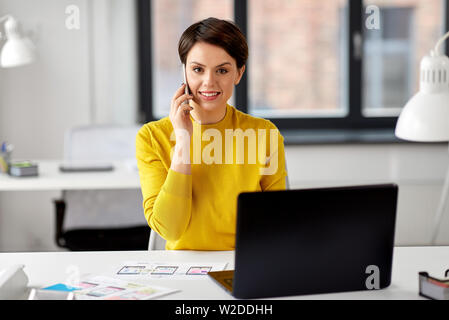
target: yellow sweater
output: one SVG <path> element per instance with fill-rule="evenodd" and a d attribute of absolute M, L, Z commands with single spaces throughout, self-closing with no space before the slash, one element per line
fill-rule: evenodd
<path fill-rule="evenodd" d="M 191 175 L 183 174 L 170 169 L 172 149 L 175 145 L 172 125 L 168 117 L 145 124 L 139 131 L 136 138 L 136 155 L 139 172 L 145 217 L 151 229 L 167 240 L 166 249 L 201 250 L 235 250 L 236 211 L 238 194 L 246 191 L 285 190 L 285 164 L 283 138 L 272 122 L 243 113 L 227 104 L 226 115 L 220 122 L 208 125 L 202 125 L 191 119 L 193 123 L 190 151 Z"/>

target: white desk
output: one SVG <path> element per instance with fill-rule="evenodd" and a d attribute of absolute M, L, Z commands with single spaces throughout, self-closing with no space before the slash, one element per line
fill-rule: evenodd
<path fill-rule="evenodd" d="M 5 174 L 0 174 L 0 191 L 41 191 L 64 190 L 108 189 L 135 189 L 140 188 L 140 184 L 138 171 L 126 162 L 113 162 L 114 170 L 106 172 L 87 172 L 63 173 L 59 171 L 59 165 L 63 162 L 60 160 L 41 160 L 37 161 L 39 168 L 39 176 L 35 177 L 12 177 Z"/>
<path fill-rule="evenodd" d="M 89 273 L 111 275 L 121 263 L 127 260 L 143 261 L 204 262 L 228 262 L 228 269 L 234 269 L 233 252 L 162 251 L 127 251 L 125 252 L 60 252 L 38 253 L 0 253 L 0 268 L 13 264 L 24 264 L 29 280 L 30 287 L 41 287 L 63 282 L 69 277 L 69 266 L 77 266 L 81 273 Z M 372 291 L 363 291 L 303 296 L 285 297 L 289 299 L 424 299 L 418 295 L 418 271 L 427 271 L 431 275 L 442 278 L 444 270 L 449 268 L 449 247 L 396 247 L 394 251 L 392 283 L 387 289 Z M 208 277 L 196 280 L 167 280 L 163 279 L 151 280 L 152 284 L 181 290 L 182 291 L 160 298 L 163 299 L 196 299 L 201 300 L 234 299 Z"/>

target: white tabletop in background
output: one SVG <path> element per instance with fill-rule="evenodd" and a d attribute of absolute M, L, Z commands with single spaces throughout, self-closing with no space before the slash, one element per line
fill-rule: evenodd
<path fill-rule="evenodd" d="M 59 165 L 62 164 L 62 160 L 42 160 L 40 161 L 32 161 L 38 163 L 39 176 L 35 177 L 12 177 L 5 174 L 0 174 L 0 191 L 41 191 L 64 190 L 110 189 L 129 189 L 140 188 L 138 172 L 135 166 L 129 162 L 113 162 L 114 167 L 114 171 L 98 172 L 88 172 L 64 173 L 59 171 Z"/>
<path fill-rule="evenodd" d="M 157 262 L 228 262 L 227 269 L 234 269 L 234 252 L 168 251 L 111 251 L 109 252 L 62 252 L 16 253 L 0 253 L 0 268 L 15 264 L 24 264 L 29 280 L 30 287 L 42 287 L 66 281 L 70 275 L 73 266 L 78 267 L 81 273 L 89 273 L 112 276 L 119 266 L 126 261 Z M 393 265 L 392 284 L 386 289 L 380 290 L 286 297 L 288 299 L 423 299 L 418 294 L 418 272 L 425 271 L 438 278 L 442 278 L 445 270 L 449 267 L 449 247 L 395 247 Z M 196 280 L 155 279 L 148 282 L 152 284 L 182 290 L 178 292 L 161 298 L 162 299 L 205 299 L 209 300 L 233 298 L 206 276 L 206 277 Z"/>

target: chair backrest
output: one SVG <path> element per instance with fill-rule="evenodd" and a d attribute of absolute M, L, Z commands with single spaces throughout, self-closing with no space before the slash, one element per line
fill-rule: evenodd
<path fill-rule="evenodd" d="M 137 125 L 128 126 L 110 125 L 92 125 L 86 126 L 75 127 L 66 131 L 64 145 L 64 159 L 68 161 L 103 161 L 126 160 L 135 160 L 135 142 L 137 133 L 141 126 Z"/>
<path fill-rule="evenodd" d="M 286 184 L 286 190 L 289 190 L 290 188 L 290 184 L 288 174 L 287 161 L 285 158 L 284 162 L 285 160 L 285 169 L 287 172 L 287 174 L 285 178 Z"/>
<path fill-rule="evenodd" d="M 164 239 L 158 234 L 154 231 L 152 230 L 150 234 L 148 250 L 165 250 L 166 240 Z"/>
<path fill-rule="evenodd" d="M 64 192 L 63 196 L 66 203 L 66 211 L 63 228 L 67 230 L 78 228 L 125 227 L 147 225 L 143 211 L 141 189 L 121 189 L 119 190 L 69 190 Z M 85 126 L 72 128 L 66 132 L 64 146 L 64 161 L 76 161 L 109 162 L 118 161 L 135 162 L 135 139 L 140 126 L 136 125 L 128 126 L 99 125 L 101 126 Z"/>

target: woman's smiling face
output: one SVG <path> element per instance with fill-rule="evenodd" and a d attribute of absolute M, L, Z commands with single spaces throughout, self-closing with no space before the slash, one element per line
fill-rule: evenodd
<path fill-rule="evenodd" d="M 238 84 L 245 70 L 245 65 L 240 69 L 237 68 L 235 59 L 226 52 L 223 48 L 204 42 L 197 42 L 190 50 L 187 56 L 186 67 L 186 74 L 189 87 L 194 97 L 193 101 L 206 111 L 214 111 L 226 106 L 227 101 L 230 99 L 233 93 L 234 86 Z"/>

